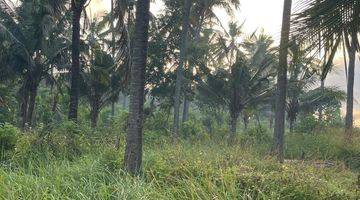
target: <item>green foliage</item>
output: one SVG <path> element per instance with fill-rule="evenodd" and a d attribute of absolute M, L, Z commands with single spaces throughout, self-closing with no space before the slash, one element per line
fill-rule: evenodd
<path fill-rule="evenodd" d="M 159 135 L 169 135 L 171 127 L 170 128 L 172 122 L 170 120 L 170 113 L 162 112 L 156 112 L 151 116 L 149 116 L 146 120 L 144 125 L 145 129 L 146 130 L 158 132 Z"/>
<path fill-rule="evenodd" d="M 4 81 L 1 81 L 6 83 L 7 84 L 1 83 L 0 84 L 0 123 L 14 123 L 16 119 L 16 110 L 17 106 L 16 97 L 15 99 L 16 92 L 14 87 L 8 87 L 8 84 L 14 84 L 12 85 L 16 84 L 12 82 L 8 83 Z"/>
<path fill-rule="evenodd" d="M 360 146 L 358 145 L 360 140 L 360 136 L 357 131 L 351 140 L 353 142 L 348 142 L 345 138 L 343 129 L 334 129 L 324 128 L 321 132 L 317 132 L 312 134 L 304 133 L 296 133 L 287 135 L 286 140 L 286 157 L 291 158 L 299 159 L 304 155 L 305 159 L 318 160 L 323 160 L 337 162 L 342 162 L 348 167 L 355 170 L 360 170 Z"/>
<path fill-rule="evenodd" d="M 14 150 L 16 144 L 19 136 L 20 135 L 20 131 L 15 127 L 9 124 L 6 123 L 2 125 L 0 123 L 0 148 L 1 146 L 0 153 L 0 161 L 6 159 L 9 154 L 9 150 L 10 151 Z"/>
<path fill-rule="evenodd" d="M 258 127 L 253 127 L 248 130 L 247 129 L 243 135 L 242 141 L 245 142 L 253 144 L 271 144 L 272 140 L 271 134 L 268 129 L 265 128 L 261 126 L 256 126 Z"/>
<path fill-rule="evenodd" d="M 190 119 L 190 120 L 183 123 L 182 124 L 181 129 L 180 131 L 184 138 L 201 138 L 206 137 L 207 134 L 206 133 L 203 126 L 200 122 L 195 121 L 194 119 Z"/>
<path fill-rule="evenodd" d="M 17 139 L 19 135 L 19 130 L 15 127 L 9 124 L 5 123 L 6 124 L 0 125 L 0 143 L 2 150 L 10 150 L 14 148 L 17 141 Z"/>
<path fill-rule="evenodd" d="M 42 129 L 36 130 L 32 132 L 28 132 L 17 140 L 15 153 L 13 159 L 15 163 L 19 164 L 21 166 L 28 166 L 35 163 L 38 165 L 44 164 L 54 159 L 64 159 L 73 160 L 77 158 L 81 155 L 88 151 L 92 141 L 87 135 L 90 133 L 90 129 L 85 126 L 78 125 L 73 122 L 65 121 L 61 125 L 52 127 L 45 127 Z M 52 132 L 48 132 L 48 130 L 52 130 Z"/>
<path fill-rule="evenodd" d="M 131 200 L 146 199 L 164 199 L 154 188 L 153 183 L 147 183 L 143 180 L 139 178 L 133 178 L 118 170 L 113 172 L 109 170 L 107 166 L 102 163 L 103 160 L 101 151 L 83 158 L 79 159 L 75 162 L 63 161 L 55 161 L 41 167 L 30 167 L 26 170 L 22 169 L 16 170 L 10 170 L 0 169 L 0 194 L 1 198 L 10 199 L 56 199 L 127 199 Z"/>
<path fill-rule="evenodd" d="M 358 134 L 354 134 L 353 143 L 345 146 L 341 131 L 331 129 L 317 134 L 287 134 L 286 155 L 287 159 L 298 158 L 305 151 L 306 162 L 288 162 L 284 164 L 279 164 L 270 157 L 266 156 L 264 149 L 269 149 L 272 142 L 269 131 L 262 127 L 252 128 L 238 136 L 242 142 L 230 147 L 219 137 L 209 138 L 197 137 L 199 132 L 203 132 L 202 123 L 193 119 L 183 131 L 190 131 L 195 137 L 190 136 L 191 140 L 180 140 L 176 146 L 168 137 L 162 137 L 154 130 L 146 129 L 145 136 L 143 169 L 140 177 L 133 178 L 128 176 L 121 170 L 123 161 L 124 137 L 120 136 L 120 151 L 115 150 L 114 145 L 115 132 L 106 133 L 103 128 L 92 131 L 88 126 L 66 122 L 62 124 L 36 130 L 20 136 L 16 144 L 16 148 L 9 165 L 1 165 L 0 170 L 0 196 L 6 199 L 30 198 L 43 199 L 195 199 L 338 199 L 357 199 L 356 186 L 357 175 L 344 166 L 348 166 L 357 169 L 360 150 L 358 144 L 360 138 Z M 323 160 L 335 163 L 331 168 L 319 168 L 313 160 Z M 163 114 L 157 113 L 153 119 L 149 118 L 147 123 L 151 122 L 152 127 L 158 127 L 157 122 L 163 121 Z"/>
<path fill-rule="evenodd" d="M 315 116 L 312 115 L 308 115 L 300 119 L 299 121 L 295 126 L 295 132 L 306 133 L 313 133 L 316 128 L 320 125 L 318 121 L 315 117 Z"/>

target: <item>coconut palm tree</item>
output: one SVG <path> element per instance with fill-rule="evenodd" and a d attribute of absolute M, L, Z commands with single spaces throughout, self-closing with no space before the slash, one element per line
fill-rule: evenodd
<path fill-rule="evenodd" d="M 293 131 L 293 127 L 300 109 L 300 102 L 299 100 L 301 95 L 307 92 L 310 87 L 314 85 L 317 80 L 317 74 L 319 63 L 316 59 L 308 55 L 307 51 L 302 49 L 302 46 L 293 40 L 289 49 L 290 59 L 288 67 L 288 80 L 286 104 L 286 111 L 289 123 L 289 127 L 291 132 Z"/>
<path fill-rule="evenodd" d="M 190 17 L 191 1 L 189 0 L 184 0 L 184 11 L 182 25 L 181 43 L 179 59 L 179 67 L 178 65 L 176 76 L 177 76 L 176 81 L 175 89 L 174 102 L 174 118 L 173 127 L 174 137 L 178 137 L 179 133 L 180 117 L 180 100 L 182 84 L 183 74 L 183 70 L 185 62 L 186 52 L 187 47 L 188 33 L 190 22 Z"/>
<path fill-rule="evenodd" d="M 353 98 L 355 63 L 356 53 L 359 49 L 358 33 L 360 32 L 360 0 L 345 0 L 341 1 L 323 0 L 302 0 L 300 8 L 302 8 L 296 16 L 294 23 L 294 34 L 298 35 L 302 40 L 307 41 L 310 47 L 324 50 L 326 62 L 323 71 L 323 79 L 325 78 L 332 65 L 331 64 L 336 52 L 342 43 L 343 48 L 346 49 L 348 56 L 347 70 L 347 98 L 346 121 L 346 132 L 351 134 L 353 126 Z"/>
<path fill-rule="evenodd" d="M 130 106 L 129 113 L 128 130 L 126 138 L 126 146 L 124 158 L 124 167 L 127 172 L 134 175 L 138 174 L 140 170 L 142 159 L 142 141 L 143 135 L 142 131 L 143 121 L 144 89 L 145 85 L 145 75 L 147 59 L 148 37 L 150 0 L 138 0 L 136 6 L 136 13 L 135 32 L 133 40 L 133 49 L 131 69 L 130 90 Z"/>
<path fill-rule="evenodd" d="M 198 100 L 212 107 L 224 106 L 229 111 L 230 119 L 230 129 L 229 142 L 230 144 L 235 140 L 237 124 L 239 116 L 246 108 L 255 107 L 272 95 L 272 87 L 270 83 L 274 73 L 273 69 L 275 56 L 272 47 L 272 40 L 267 36 L 262 34 L 258 35 L 255 34 L 248 38 L 243 43 L 239 43 L 239 35 L 241 35 L 241 26 L 237 26 L 235 23 L 231 23 L 229 33 L 231 37 L 227 38 L 223 36 L 219 36 L 216 51 L 218 56 L 215 60 L 223 62 L 216 64 L 226 66 L 218 69 L 213 73 L 207 75 L 205 82 L 200 82 L 198 88 Z"/>
<path fill-rule="evenodd" d="M 190 18 L 191 24 L 190 32 L 193 39 L 190 41 L 194 48 L 194 52 L 201 52 L 201 34 L 207 26 L 212 26 L 216 24 L 222 28 L 222 22 L 217 15 L 214 10 L 214 8 L 221 8 L 225 10 L 229 16 L 233 16 L 233 10 L 239 8 L 240 0 L 196 0 L 191 11 Z M 184 96 L 185 94 L 184 102 L 182 122 L 188 121 L 189 110 L 191 95 L 191 87 L 193 79 L 193 73 L 196 63 L 199 63 L 200 58 L 195 56 L 196 61 L 191 62 L 189 58 L 189 63 L 187 73 L 185 76 L 184 87 L 185 85 Z M 197 56 L 199 55 L 195 54 Z"/>
<path fill-rule="evenodd" d="M 11 68 L 15 69 L 22 78 L 22 85 L 19 92 L 20 100 L 20 113 L 21 121 L 20 125 L 23 129 L 26 124 L 31 125 L 35 104 L 38 86 L 40 82 L 53 68 L 57 66 L 57 62 L 63 55 L 69 45 L 66 36 L 62 35 L 67 24 L 65 19 L 62 15 L 62 12 L 65 8 L 66 1 L 52 1 L 44 0 L 38 1 L 22 0 L 19 5 L 12 4 L 11 1 L 0 0 L 0 36 L 3 67 Z"/>
<path fill-rule="evenodd" d="M 134 0 L 121 0 L 119 1 L 111 0 L 111 11 L 105 19 L 110 25 L 110 30 L 103 34 L 109 35 L 109 39 L 111 36 L 111 41 L 109 44 L 111 50 L 111 54 L 114 59 L 121 66 L 120 70 L 122 75 L 121 81 L 122 85 L 122 91 L 124 95 L 127 87 L 130 74 L 131 50 L 131 40 L 130 36 L 131 28 L 133 25 L 133 10 Z M 119 95 L 112 99 L 111 110 L 112 117 L 115 115 L 115 102 L 119 100 Z M 114 86 L 116 87 L 116 82 Z"/>
<path fill-rule="evenodd" d="M 284 159 L 284 143 L 285 121 L 286 95 L 287 79 L 287 68 L 288 62 L 287 64 L 289 42 L 290 30 L 290 23 L 292 4 L 292 0 L 284 0 L 284 4 L 282 24 L 281 37 L 279 55 L 279 62 L 278 69 L 277 84 L 275 112 L 274 137 L 274 145 L 273 150 L 276 152 L 279 162 L 283 163 Z"/>
<path fill-rule="evenodd" d="M 77 120 L 78 110 L 79 93 L 80 83 L 80 24 L 81 14 L 83 10 L 85 5 L 88 0 L 71 0 L 72 22 L 72 63 L 70 71 L 71 75 L 70 98 L 70 100 L 68 118 L 75 121 Z"/>
<path fill-rule="evenodd" d="M 108 40 L 106 38 L 108 30 L 103 26 L 103 21 L 98 22 L 95 20 L 91 22 L 88 36 L 85 41 L 82 41 L 81 53 L 83 62 L 81 63 L 83 67 L 82 73 L 83 87 L 82 91 L 85 91 L 90 104 L 91 109 L 90 114 L 91 124 L 94 129 L 97 125 L 98 116 L 102 108 L 106 105 L 113 102 L 113 100 L 117 98 L 121 88 L 120 73 L 120 65 L 116 65 L 113 56 L 115 54 L 112 48 L 105 51 Z M 111 45 L 114 41 L 110 41 Z"/>

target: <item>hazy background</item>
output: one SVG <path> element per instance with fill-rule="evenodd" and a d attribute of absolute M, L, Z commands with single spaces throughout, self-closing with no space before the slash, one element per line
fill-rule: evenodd
<path fill-rule="evenodd" d="M 244 32 L 251 33 L 257 30 L 263 29 L 265 33 L 272 35 L 275 41 L 279 41 L 280 35 L 282 16 L 283 0 L 242 0 L 240 9 L 235 12 L 234 19 L 230 19 L 223 10 L 219 9 L 216 10 L 219 18 L 224 21 L 223 25 L 226 26 L 228 20 L 232 20 L 234 21 L 245 22 L 244 27 Z M 335 67 L 326 80 L 326 86 L 334 86 L 346 91 L 346 79 L 344 67 L 344 60 L 340 52 L 334 63 Z M 357 61 L 355 72 L 355 100 L 354 107 L 355 105 L 354 116 L 356 125 L 360 127 L 360 107 L 357 100 L 360 96 L 360 87 L 356 87 L 360 84 L 359 63 L 359 58 Z M 92 0 L 89 10 L 95 16 L 100 16 L 104 13 L 110 10 L 110 0 Z M 154 15 L 161 13 L 163 5 L 162 3 L 151 3 L 151 11 Z M 297 0 L 295 0 L 293 8 L 296 10 L 297 4 Z M 343 115 L 345 107 L 344 103 L 343 108 Z"/>

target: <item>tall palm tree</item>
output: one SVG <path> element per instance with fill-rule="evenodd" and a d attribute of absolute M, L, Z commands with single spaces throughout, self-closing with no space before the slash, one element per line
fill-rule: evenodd
<path fill-rule="evenodd" d="M 174 120 L 173 127 L 174 137 L 178 137 L 179 133 L 180 117 L 180 100 L 182 84 L 183 74 L 183 70 L 185 62 L 186 56 L 187 41 L 188 33 L 190 22 L 190 14 L 191 4 L 190 0 L 184 0 L 184 12 L 182 26 L 181 43 L 179 61 L 179 65 L 177 69 L 177 75 L 175 88 L 174 103 Z"/>
<path fill-rule="evenodd" d="M 142 131 L 143 121 L 144 89 L 145 85 L 145 76 L 147 57 L 148 41 L 149 19 L 150 0 L 138 0 L 136 6 L 136 13 L 135 32 L 133 42 L 133 49 L 131 69 L 130 90 L 130 104 L 129 113 L 128 130 L 126 138 L 126 146 L 124 158 L 124 169 L 134 176 L 139 173 L 142 160 L 142 141 L 143 135 Z"/>
<path fill-rule="evenodd" d="M 117 97 L 120 91 L 121 85 L 119 69 L 121 69 L 114 64 L 114 52 L 113 48 L 109 49 L 105 52 L 107 41 L 106 34 L 108 30 L 104 27 L 104 20 L 98 22 L 94 19 L 90 24 L 88 37 L 81 43 L 83 44 L 81 54 L 84 68 L 81 72 L 83 86 L 82 91 L 85 91 L 91 107 L 90 115 L 91 125 L 94 129 L 97 126 L 98 116 L 102 108 L 110 103 L 112 104 Z M 112 44 L 114 42 L 110 41 L 108 42 Z"/>
<path fill-rule="evenodd" d="M 198 98 L 204 104 L 214 108 L 224 106 L 228 109 L 230 116 L 230 127 L 229 144 L 233 143 L 236 135 L 238 118 L 242 112 L 246 115 L 245 110 L 251 107 L 255 107 L 269 97 L 272 93 L 272 88 L 269 83 L 274 74 L 273 67 L 274 62 L 274 57 L 272 49 L 272 42 L 271 38 L 263 34 L 257 35 L 253 35 L 240 44 L 238 43 L 241 32 L 241 26 L 237 26 L 235 23 L 231 23 L 229 33 L 230 37 L 219 36 L 216 51 L 218 52 L 215 60 L 220 61 L 216 65 L 225 65 L 224 69 L 219 69 L 212 73 L 208 74 L 205 82 L 200 82 L 198 89 L 199 94 Z"/>
<path fill-rule="evenodd" d="M 288 65 L 288 79 L 286 105 L 286 111 L 289 124 L 290 131 L 293 132 L 294 124 L 297 118 L 297 114 L 299 113 L 302 102 L 300 100 L 301 95 L 307 92 L 308 89 L 315 84 L 318 79 L 319 61 L 312 56 L 308 56 L 308 52 L 302 48 L 304 47 L 296 41 L 292 41 L 289 49 L 289 53 L 291 58 Z"/>
<path fill-rule="evenodd" d="M 214 23 L 222 27 L 221 21 L 215 12 L 213 8 L 222 8 L 226 11 L 229 16 L 233 16 L 233 10 L 232 5 L 236 9 L 238 9 L 240 4 L 240 0 L 195 0 L 194 3 L 193 8 L 190 15 L 191 22 L 191 33 L 193 40 L 192 42 L 195 49 L 195 51 L 199 51 L 199 45 L 201 41 L 201 33 L 206 26 L 213 26 Z M 185 95 L 184 102 L 182 121 L 185 122 L 188 120 L 190 101 L 190 95 L 185 88 L 184 94 Z M 193 76 L 193 70 L 196 64 L 189 62 L 188 73 L 185 77 L 189 81 L 185 81 L 184 87 L 191 91 L 191 88 Z M 201 60 L 198 56 L 196 59 Z"/>
<path fill-rule="evenodd" d="M 354 94 L 354 88 L 355 68 L 357 47 L 356 46 L 357 34 L 356 32 L 352 32 L 351 34 L 351 38 L 345 37 L 345 42 L 348 54 L 349 59 L 348 70 L 347 79 L 348 77 L 347 88 L 347 96 L 346 113 L 345 124 L 346 132 L 349 136 L 350 135 L 352 134 L 353 126 L 353 114 Z M 360 3 L 357 5 L 360 6 Z"/>
<path fill-rule="evenodd" d="M 80 24 L 81 14 L 87 1 L 88 0 L 71 0 L 72 20 L 72 55 L 71 76 L 70 99 L 68 118 L 75 121 L 77 120 L 78 110 L 79 93 L 80 83 L 79 84 L 80 76 Z"/>
<path fill-rule="evenodd" d="M 342 43 L 348 54 L 349 59 L 347 72 L 347 98 L 346 121 L 346 132 L 351 134 L 353 126 L 353 97 L 355 62 L 356 53 L 360 48 L 358 36 L 360 29 L 360 0 L 344 0 L 340 1 L 326 0 L 302 0 L 300 8 L 302 8 L 294 21 L 294 34 L 298 35 L 301 39 L 308 42 L 310 47 L 316 48 L 320 51 L 321 49 L 325 50 L 326 60 L 323 71 L 323 79 L 325 78 L 332 65 L 331 64 L 340 45 Z"/>
<path fill-rule="evenodd" d="M 23 129 L 26 124 L 31 125 L 34 112 L 38 86 L 41 80 L 49 73 L 52 68 L 56 66 L 56 60 L 65 51 L 68 46 L 67 40 L 60 33 L 64 31 L 65 22 L 62 12 L 65 8 L 66 1 L 50 1 L 46 0 L 36 1 L 22 0 L 18 6 L 10 2 L 12 1 L 0 0 L 0 40 L 2 52 L 2 67 L 7 67 L 15 69 L 23 78 L 21 87 L 19 92 L 20 100 L 20 113 L 21 121 L 20 125 Z"/>
<path fill-rule="evenodd" d="M 292 5 L 292 0 L 284 0 L 284 4 L 282 24 L 281 37 L 280 45 L 279 60 L 277 82 L 276 100 L 275 113 L 274 138 L 274 145 L 273 149 L 277 155 L 279 162 L 284 162 L 284 143 L 285 121 L 286 98 L 287 76 L 287 67 L 288 63 L 287 62 L 289 42 L 290 28 L 291 11 Z"/>
<path fill-rule="evenodd" d="M 112 57 L 117 61 L 115 64 L 121 66 L 120 71 L 121 69 L 122 79 L 121 77 L 122 91 L 124 92 L 128 85 L 128 81 L 130 74 L 130 64 L 131 44 L 130 34 L 132 23 L 133 14 L 132 13 L 133 8 L 134 0 L 121 0 L 119 1 L 111 0 L 111 10 L 106 19 L 110 25 L 110 30 L 106 34 L 111 33 L 107 36 L 112 39 L 109 45 L 111 52 Z M 115 115 L 115 102 L 119 100 L 119 95 L 112 99 L 111 110 L 112 117 Z"/>

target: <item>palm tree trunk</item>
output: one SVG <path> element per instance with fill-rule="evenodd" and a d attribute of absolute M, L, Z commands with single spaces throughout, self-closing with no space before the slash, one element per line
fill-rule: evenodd
<path fill-rule="evenodd" d="M 295 120 L 294 118 L 290 118 L 289 121 L 289 128 L 291 133 L 292 133 L 294 128 Z"/>
<path fill-rule="evenodd" d="M 284 160 L 284 143 L 285 121 L 285 110 L 286 98 L 287 76 L 287 61 L 289 40 L 290 30 L 290 24 L 291 14 L 292 0 L 284 0 L 284 7 L 282 25 L 281 37 L 280 48 L 279 61 L 277 81 L 276 103 L 275 116 L 274 139 L 274 145 L 273 149 L 277 155 L 278 161 L 283 164 Z"/>
<path fill-rule="evenodd" d="M 177 76 L 175 89 L 174 104 L 174 119 L 173 130 L 174 136 L 176 139 L 179 135 L 180 115 L 180 100 L 182 83 L 183 75 L 183 69 L 186 57 L 187 35 L 188 35 L 189 23 L 190 10 L 191 6 L 190 0 L 184 0 L 184 12 L 182 28 L 181 42 L 180 53 L 179 61 L 179 65 L 177 69 Z"/>
<path fill-rule="evenodd" d="M 248 115 L 244 113 L 243 120 L 244 125 L 244 129 L 245 131 L 248 130 L 249 120 L 249 119 Z"/>
<path fill-rule="evenodd" d="M 142 144 L 143 132 L 142 134 L 143 118 L 144 90 L 145 84 L 145 75 L 147 55 L 148 43 L 149 16 L 150 0 L 138 0 L 136 8 L 136 17 L 133 52 L 131 69 L 130 90 L 130 103 L 128 127 L 126 142 L 126 146 L 124 158 L 124 167 L 126 171 L 133 175 L 137 175 L 140 171 L 142 159 Z"/>
<path fill-rule="evenodd" d="M 352 45 L 348 48 L 349 60 L 348 74 L 347 91 L 347 95 L 346 114 L 345 123 L 346 133 L 349 135 L 351 135 L 353 128 L 353 114 L 354 94 L 354 79 L 355 69 L 356 53 L 356 49 L 354 45 Z"/>
<path fill-rule="evenodd" d="M 112 44 L 112 57 L 114 61 L 115 59 L 115 31 L 114 20 L 115 22 L 114 17 L 114 0 L 111 0 L 111 28 Z M 114 117 L 115 115 L 115 102 L 116 102 L 114 99 L 112 103 L 111 101 L 111 116 Z"/>
<path fill-rule="evenodd" d="M 37 87 L 38 87 L 37 83 L 32 82 L 31 85 L 30 89 L 29 102 L 27 114 L 27 118 L 26 120 L 29 126 L 31 126 L 33 121 L 33 116 L 35 108 L 36 99 L 37 93 Z"/>
<path fill-rule="evenodd" d="M 27 117 L 28 106 L 29 102 L 29 91 L 28 80 L 26 79 L 21 88 L 19 92 L 20 94 L 20 117 L 21 119 L 20 126 L 23 131 L 26 127 Z"/>
<path fill-rule="evenodd" d="M 80 70 L 80 62 L 79 58 L 80 50 L 80 23 L 81 13 L 83 9 L 83 6 L 85 2 L 84 0 L 81 2 L 74 0 L 72 0 L 72 55 L 71 78 L 70 99 L 69 112 L 68 117 L 70 120 L 77 121 L 78 110 L 79 92 Z"/>
<path fill-rule="evenodd" d="M 255 115 L 258 127 L 261 128 L 261 123 L 259 114 L 258 113 Z"/>
<path fill-rule="evenodd" d="M 115 102 L 112 102 L 111 105 L 111 116 L 114 117 L 115 115 Z"/>
<path fill-rule="evenodd" d="M 183 111 L 182 121 L 183 123 L 187 121 L 188 121 L 189 117 L 189 110 L 190 104 L 190 100 L 185 96 L 184 100 Z"/>
<path fill-rule="evenodd" d="M 124 93 L 123 95 L 123 98 L 122 105 L 125 110 L 127 106 L 127 97 Z"/>
<path fill-rule="evenodd" d="M 99 104 L 98 102 L 94 102 L 94 104 L 92 106 L 90 113 L 91 122 L 91 126 L 92 128 L 96 128 L 97 126 L 98 119 L 99 113 L 100 107 L 99 109 Z"/>
<path fill-rule="evenodd" d="M 229 145 L 235 144 L 234 143 L 236 137 L 237 127 L 238 115 L 231 115 L 230 118 L 230 136 L 228 142 Z"/>
<path fill-rule="evenodd" d="M 188 121 L 189 117 L 190 100 L 189 95 L 188 93 L 185 93 L 184 103 L 183 116 L 182 121 L 183 123 L 187 121 Z M 197 27 L 196 33 L 194 41 L 195 45 L 198 45 L 200 41 L 200 37 L 201 25 L 198 26 L 200 27 Z M 191 86 L 193 74 L 194 65 L 192 63 L 189 68 L 189 84 L 188 86 L 190 90 L 191 88 Z"/>
<path fill-rule="evenodd" d="M 319 111 L 319 122 L 322 122 L 323 118 L 323 108 L 324 107 L 320 106 Z M 324 93 L 325 85 L 325 80 L 321 80 L 321 84 L 320 88 L 322 93 Z"/>
<path fill-rule="evenodd" d="M 269 118 L 269 129 L 272 129 L 273 128 L 274 118 L 273 114 L 271 111 Z"/>
<path fill-rule="evenodd" d="M 52 107 L 51 110 L 53 113 L 54 115 L 56 112 L 58 101 L 58 93 L 56 90 L 53 95 L 53 97 L 52 106 L 50 107 Z"/>

